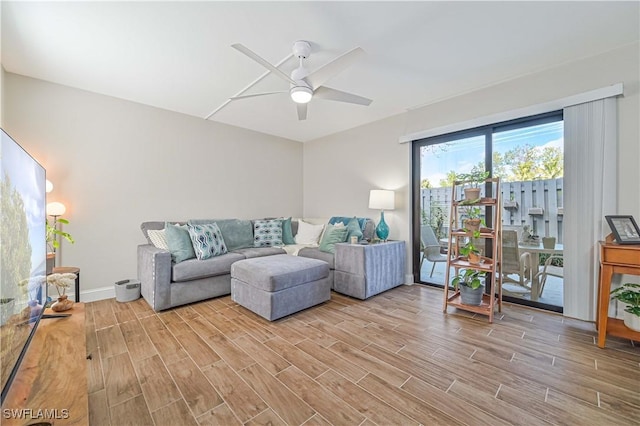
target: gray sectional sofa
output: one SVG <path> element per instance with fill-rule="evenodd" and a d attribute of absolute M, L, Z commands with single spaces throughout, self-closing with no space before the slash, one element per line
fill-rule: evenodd
<path fill-rule="evenodd" d="M 186 304 L 224 295 L 231 294 L 231 265 L 240 260 L 288 253 L 284 248 L 276 247 L 253 248 L 253 222 L 248 220 L 230 219 L 217 219 L 215 220 L 190 221 L 203 223 L 214 222 L 218 224 L 229 250 L 228 253 L 204 260 L 191 259 L 178 263 L 173 262 L 169 251 L 155 247 L 151 242 L 148 231 L 165 229 L 164 221 L 142 222 L 141 228 L 149 244 L 138 245 L 137 252 L 138 278 L 141 282 L 141 294 L 155 311 L 159 311 Z M 333 289 L 335 262 L 334 254 L 321 251 L 316 247 L 303 247 L 296 251 L 298 256 L 322 260 L 329 264 L 330 271 L 329 280 Z M 364 238 L 370 239 L 374 232 L 374 223 L 370 219 L 365 225 Z M 292 220 L 293 236 L 297 233 L 298 221 Z M 171 222 L 181 224 L 187 222 Z"/>

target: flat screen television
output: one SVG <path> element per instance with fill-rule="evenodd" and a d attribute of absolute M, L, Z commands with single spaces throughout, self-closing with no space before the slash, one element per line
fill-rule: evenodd
<path fill-rule="evenodd" d="M 0 147 L 0 330 L 0 385 L 2 389 L 0 404 L 4 401 L 10 386 L 44 310 L 43 306 L 46 298 L 46 193 L 45 189 L 46 175 L 45 169 L 2 129 Z"/>

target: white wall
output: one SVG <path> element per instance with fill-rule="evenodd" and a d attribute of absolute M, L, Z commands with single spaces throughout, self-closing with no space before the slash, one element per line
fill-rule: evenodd
<path fill-rule="evenodd" d="M 640 106 L 640 71 L 639 44 L 637 43 L 604 54 L 526 76 L 440 102 L 378 122 L 306 143 L 304 151 L 304 216 L 358 215 L 366 214 L 377 219 L 377 213 L 367 209 L 369 188 L 397 189 L 398 202 L 397 209 L 385 217 L 390 216 L 391 238 L 410 241 L 411 214 L 410 207 L 411 155 L 410 144 L 398 144 L 399 138 L 404 135 L 542 103 L 618 83 L 624 83 L 624 96 L 618 99 L 619 135 L 618 183 L 619 212 L 640 218 L 640 191 L 637 186 L 640 181 L 640 132 L 639 128 Z M 408 243 L 407 258 L 407 275 L 412 273 L 411 250 Z"/>
<path fill-rule="evenodd" d="M 302 212 L 302 144 L 297 142 L 58 85 L 6 72 L 4 82 L 5 126 L 9 133 L 45 166 L 48 178 L 55 185 L 47 201 L 62 201 L 69 210 L 65 216 L 71 223 L 64 228 L 77 239 L 74 245 L 62 242 L 60 265 L 80 267 L 83 301 L 101 296 L 91 292 L 103 287 L 113 288 L 114 281 L 136 277 L 136 245 L 146 242 L 139 228 L 141 222 L 151 220 L 186 220 L 194 218 L 251 218 L 285 215 L 300 216 Z"/>
<path fill-rule="evenodd" d="M 389 239 L 405 240 L 409 251 L 411 238 L 409 225 L 410 209 L 410 144 L 398 144 L 398 138 L 403 129 L 403 120 L 399 117 L 394 117 L 304 144 L 304 217 L 356 216 L 373 218 L 378 223 L 381 211 L 368 209 L 369 190 L 374 189 L 387 189 L 395 191 L 396 210 L 385 212 L 385 219 L 390 229 Z"/>

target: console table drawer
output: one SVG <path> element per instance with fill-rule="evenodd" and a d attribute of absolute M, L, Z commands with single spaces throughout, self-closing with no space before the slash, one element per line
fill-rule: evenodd
<path fill-rule="evenodd" d="M 640 251 L 631 249 L 622 246 L 616 247 L 608 246 L 608 249 L 603 251 L 602 256 L 603 254 L 602 262 L 608 264 L 627 265 L 634 266 L 640 264 Z"/>

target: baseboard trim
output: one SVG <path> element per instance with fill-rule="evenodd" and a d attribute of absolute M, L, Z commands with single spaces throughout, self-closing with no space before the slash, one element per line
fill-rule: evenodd
<path fill-rule="evenodd" d="M 82 291 L 80 294 L 80 302 L 92 302 L 111 298 L 115 298 L 115 287 L 111 286 Z"/>

